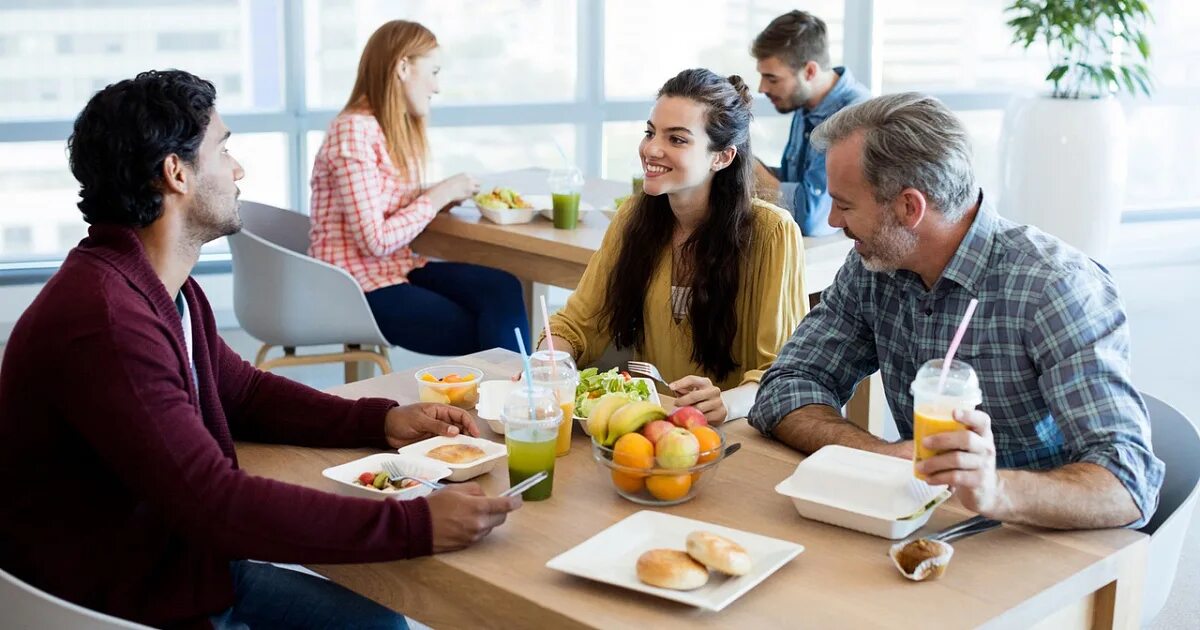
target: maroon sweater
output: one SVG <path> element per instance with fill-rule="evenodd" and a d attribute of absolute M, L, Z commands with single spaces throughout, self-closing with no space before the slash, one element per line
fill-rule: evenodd
<path fill-rule="evenodd" d="M 430 554 L 431 526 L 427 501 L 381 501 L 342 497 L 250 475 L 238 469 L 233 439 L 327 447 L 386 446 L 383 436 L 384 416 L 396 403 L 383 399 L 345 400 L 258 370 L 240 358 L 218 337 L 212 312 L 199 286 L 190 278 L 182 289 L 191 315 L 197 387 L 190 375 L 179 313 L 131 229 L 94 225 L 15 325 L 0 368 L 0 475 L 6 489 L 0 504 L 0 567 L 51 593 L 93 609 L 156 626 L 207 626 L 207 617 L 232 605 L 231 560 L 247 558 L 281 562 L 327 563 L 384 561 Z"/>

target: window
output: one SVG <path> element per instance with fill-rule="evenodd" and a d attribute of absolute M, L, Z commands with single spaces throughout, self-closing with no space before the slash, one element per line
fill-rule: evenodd
<path fill-rule="evenodd" d="M 1005 0 L 908 0 L 877 3 L 881 23 L 878 55 L 882 62 L 882 92 L 887 93 L 912 90 L 929 91 L 996 91 L 1039 87 L 1049 69 L 1045 48 L 1033 47 L 1027 52 L 1010 43 L 1012 38 L 1003 9 L 1009 2 Z"/>
<path fill-rule="evenodd" d="M 256 83 L 281 85 L 277 24 L 260 16 L 262 6 L 282 10 L 280 3 L 245 0 L 181 0 L 133 3 L 119 0 L 106 0 L 84 4 L 58 1 L 6 3 L 0 10 L 0 39 L 22 41 L 21 60 L 12 55 L 3 62 L 4 89 L 0 89 L 0 120 L 73 119 L 97 88 L 153 68 L 182 68 L 219 83 L 221 109 L 226 112 L 264 109 L 282 102 L 278 95 L 260 95 L 242 92 L 243 76 Z M 223 77 L 233 70 L 238 89 L 225 90 L 232 82 Z"/>
<path fill-rule="evenodd" d="M 784 0 L 695 0 L 689 3 L 636 0 L 403 0 L 9 0 L 0 4 L 0 205 L 0 261 L 60 258 L 85 228 L 76 207 L 78 186 L 66 167 L 65 142 L 75 115 L 97 90 L 150 68 L 182 67 L 215 83 L 222 115 L 235 133 L 228 146 L 246 170 L 241 197 L 307 212 L 311 164 L 330 119 L 344 104 L 353 83 L 362 46 L 378 26 L 391 18 L 419 21 L 435 32 L 442 50 L 441 88 L 430 119 L 431 182 L 452 175 L 561 164 L 564 155 L 591 175 L 626 180 L 639 170 L 637 151 L 647 113 L 662 82 L 687 67 L 707 67 L 723 75 L 739 74 L 753 87 L 759 81 L 749 49 L 754 37 L 774 18 L 798 6 L 823 18 L 829 27 L 832 62 L 852 68 L 862 82 L 874 81 L 876 91 L 918 90 L 935 93 L 959 113 L 971 134 L 980 185 L 999 192 L 1001 124 L 1010 93 L 1044 91 L 1045 50 L 1024 51 L 1012 44 L 1003 9 L 1011 0 L 816 0 L 800 5 Z M 1187 0 L 1155 0 L 1151 36 L 1158 89 L 1152 98 L 1123 98 L 1130 127 L 1128 210 L 1135 212 L 1200 208 L 1200 164 L 1193 157 L 1200 135 L 1195 113 L 1200 86 L 1200 4 Z M 751 131 L 753 153 L 769 165 L 777 165 L 792 121 L 758 99 Z M 226 245 L 217 241 L 205 251 L 221 251 Z M 305 89 L 288 91 L 293 79 Z"/>
<path fill-rule="evenodd" d="M 740 74 L 752 88 L 757 84 L 756 62 L 750 54 L 750 47 L 754 38 L 772 19 L 797 7 L 795 3 L 782 0 L 693 0 L 684 7 L 676 3 L 639 0 L 606 0 L 605 5 L 605 46 L 604 61 L 605 95 L 611 99 L 651 99 L 666 80 L 685 68 L 704 67 L 723 75 Z M 842 63 L 844 3 L 839 0 L 821 0 L 805 3 L 803 8 L 827 22 L 832 60 L 835 65 Z"/>
<path fill-rule="evenodd" d="M 407 0 L 402 3 L 346 3 L 327 0 L 308 0 L 305 22 L 308 26 L 306 60 L 309 106 L 335 109 L 343 106 L 352 88 L 361 51 L 369 36 L 386 20 L 403 19 L 420 22 L 436 34 L 442 54 L 441 91 L 433 106 L 469 103 L 491 104 L 570 101 L 576 97 L 576 3 L 560 0 L 494 0 L 487 2 L 447 2 L 443 0 Z"/>

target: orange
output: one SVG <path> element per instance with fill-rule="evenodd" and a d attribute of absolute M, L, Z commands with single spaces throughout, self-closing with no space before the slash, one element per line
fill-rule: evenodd
<path fill-rule="evenodd" d="M 689 431 L 698 439 L 700 456 L 697 463 L 701 464 L 715 460 L 720 454 L 718 450 L 720 448 L 721 440 L 719 433 L 715 430 L 708 426 L 694 426 Z"/>
<path fill-rule="evenodd" d="M 644 487 L 644 483 L 641 476 L 630 475 L 614 470 L 611 474 L 613 484 L 619 489 L 627 493 L 634 494 L 640 492 Z"/>
<path fill-rule="evenodd" d="M 613 448 L 613 462 L 618 465 L 636 469 L 643 469 L 648 470 L 654 466 L 654 445 L 645 437 L 637 433 L 628 433 L 619 438 Z M 644 478 L 646 473 L 635 473 L 623 470 L 618 472 L 631 477 Z"/>
<path fill-rule="evenodd" d="M 680 475 L 653 475 L 646 479 L 646 489 L 656 498 L 663 501 L 672 501 L 681 499 L 686 496 L 691 487 L 692 477 L 688 474 Z"/>

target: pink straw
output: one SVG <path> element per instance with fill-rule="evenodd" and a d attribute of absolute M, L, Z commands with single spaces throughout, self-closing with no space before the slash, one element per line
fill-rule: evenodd
<path fill-rule="evenodd" d="M 952 362 L 954 356 L 964 336 L 971 318 L 978 304 L 978 300 L 973 298 L 970 301 L 944 359 L 937 392 L 942 393 L 946 383 Z"/>
<path fill-rule="evenodd" d="M 549 325 L 549 318 L 545 294 L 539 296 L 541 308 L 543 315 L 545 333 L 551 357 L 552 378 L 557 378 L 556 373 L 556 367 L 557 361 L 550 328 Z"/>

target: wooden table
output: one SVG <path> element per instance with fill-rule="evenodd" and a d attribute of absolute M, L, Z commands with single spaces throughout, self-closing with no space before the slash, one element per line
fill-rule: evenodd
<path fill-rule="evenodd" d="M 954 544 L 957 552 L 944 578 L 930 583 L 912 583 L 900 577 L 886 556 L 887 540 L 799 518 L 789 500 L 775 493 L 773 487 L 791 473 L 801 456 L 782 445 L 762 438 L 742 421 L 725 429 L 743 450 L 720 465 L 715 478 L 690 502 L 663 511 L 804 544 L 806 551 L 720 613 L 709 613 L 657 598 L 563 574 L 543 567 L 546 561 L 642 508 L 617 496 L 591 456 L 588 441 L 577 429 L 571 452 L 557 461 L 553 498 L 526 505 L 481 543 L 463 551 L 414 560 L 371 564 L 311 566 L 320 574 L 436 628 L 498 627 L 509 628 L 699 628 L 836 627 L 1009 628 L 1136 627 L 1140 614 L 1142 581 L 1148 538 L 1138 532 L 1119 529 L 1079 532 L 1057 532 L 1010 525 Z M 320 475 L 321 469 L 360 457 L 371 451 L 238 444 L 240 465 L 251 473 L 331 491 L 335 485 Z M 411 370 L 338 387 L 333 392 L 350 398 L 374 394 L 411 402 L 417 395 Z M 488 378 L 505 378 L 519 368 L 519 357 L 509 351 L 491 350 L 454 361 L 483 369 Z M 937 511 L 925 531 L 937 530 L 970 515 L 952 500 Z M 508 486 L 505 468 L 477 480 L 490 495 Z M 496 439 L 481 422 L 483 435 Z"/>

